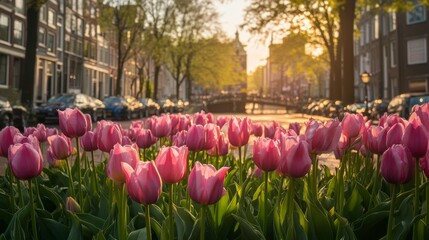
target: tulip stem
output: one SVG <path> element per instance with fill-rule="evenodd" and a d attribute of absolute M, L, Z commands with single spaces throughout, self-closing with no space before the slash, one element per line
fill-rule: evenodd
<path fill-rule="evenodd" d="M 396 190 L 397 188 L 395 184 L 391 184 L 391 200 L 390 211 L 388 221 L 387 235 L 386 239 L 389 240 L 393 239 L 392 238 L 393 223 L 394 219 L 394 215 L 396 196 Z"/>
<path fill-rule="evenodd" d="M 170 184 L 170 191 L 169 208 L 169 212 L 170 230 L 170 239 L 174 240 L 174 223 L 173 206 L 174 188 L 174 184 Z"/>
<path fill-rule="evenodd" d="M 18 189 L 19 203 L 19 207 L 22 208 L 24 204 L 22 193 L 21 188 L 21 183 L 18 179 L 17 184 Z"/>
<path fill-rule="evenodd" d="M 35 188 L 36 193 L 37 197 L 38 204 L 39 204 L 42 209 L 44 209 L 44 206 L 42 201 L 40 197 L 39 184 L 38 185 L 37 180 L 34 181 L 36 181 Z"/>
<path fill-rule="evenodd" d="M 15 201 L 15 197 L 13 185 L 14 177 L 12 173 L 10 165 L 9 164 L 6 170 L 6 175 L 10 176 L 9 177 L 10 196 L 10 200 L 12 209 L 12 213 L 15 213 L 15 208 L 16 204 Z"/>
<path fill-rule="evenodd" d="M 317 154 L 312 153 L 313 166 L 312 181 L 312 188 L 313 194 L 315 198 L 316 201 L 318 197 L 318 162 Z"/>
<path fill-rule="evenodd" d="M 94 156 L 94 152 L 92 151 L 91 150 L 91 155 L 93 174 L 92 173 L 93 183 L 94 183 L 96 192 L 99 193 L 98 185 L 97 180 L 97 176 L 96 176 L 97 174 L 95 164 Z"/>
<path fill-rule="evenodd" d="M 146 226 L 147 240 L 152 240 L 151 224 L 150 221 L 150 212 L 149 205 L 145 205 L 146 215 Z"/>
<path fill-rule="evenodd" d="M 206 205 L 201 205 L 200 212 L 200 240 L 204 240 L 205 238 L 205 225 L 206 215 L 205 217 L 206 209 Z"/>
<path fill-rule="evenodd" d="M 428 225 L 429 223 L 429 185 L 426 185 L 426 225 Z"/>
<path fill-rule="evenodd" d="M 67 173 L 69 177 L 69 185 L 71 197 L 75 198 L 75 194 L 74 189 L 73 179 L 70 167 L 69 161 L 68 159 L 66 160 L 67 168 L 66 166 Z"/>
<path fill-rule="evenodd" d="M 265 179 L 264 178 L 265 182 L 264 197 L 264 202 L 262 210 L 263 218 L 263 232 L 266 237 L 267 235 L 267 219 L 268 215 L 267 213 L 268 203 L 267 205 L 268 199 L 268 187 L 269 173 L 267 170 L 264 175 Z"/>
<path fill-rule="evenodd" d="M 238 147 L 239 155 L 238 167 L 239 181 L 240 186 L 242 186 L 243 181 L 242 180 L 242 176 L 241 172 L 242 168 L 242 152 L 241 147 L 242 146 Z"/>
<path fill-rule="evenodd" d="M 414 217 L 418 217 L 417 216 L 419 212 L 419 197 L 420 195 L 419 190 L 420 180 L 420 176 L 419 171 L 420 173 L 419 166 L 419 158 L 416 157 L 415 170 L 414 172 L 415 176 L 415 185 L 414 204 Z M 413 238 L 416 239 L 417 239 L 418 233 L 417 223 L 414 223 L 413 226 Z"/>
<path fill-rule="evenodd" d="M 372 206 L 376 206 L 377 204 L 377 198 L 376 196 L 378 192 L 380 181 L 381 181 L 380 176 L 381 158 L 381 156 L 379 155 L 377 155 L 377 161 L 376 170 L 374 173 L 373 181 L 374 179 L 373 187 L 371 195 L 371 200 Z"/>
<path fill-rule="evenodd" d="M 83 205 L 83 196 L 82 191 L 81 176 L 81 172 L 80 155 L 80 146 L 79 142 L 78 137 L 76 137 L 76 141 L 77 155 L 76 161 L 78 174 L 78 188 L 79 194 L 78 192 L 79 198 L 79 203 L 82 207 Z"/>
<path fill-rule="evenodd" d="M 338 212 L 341 217 L 343 213 L 344 197 L 344 171 L 347 165 L 347 155 L 348 157 L 347 151 L 343 156 L 340 162 L 340 168 L 337 175 L 337 199 L 336 203 L 337 203 L 336 209 L 337 207 L 336 212 Z"/>
<path fill-rule="evenodd" d="M 286 239 L 295 239 L 294 234 L 295 230 L 293 229 L 295 228 L 294 223 L 294 207 L 295 183 L 295 179 L 293 178 L 289 178 L 289 183 L 287 195 L 287 217 L 290 222 L 287 233 Z"/>
<path fill-rule="evenodd" d="M 37 240 L 38 238 L 36 226 L 35 211 L 34 200 L 32 188 L 32 180 L 28 180 L 29 192 L 30 204 L 31 210 L 31 215 L 32 229 L 33 239 Z"/>

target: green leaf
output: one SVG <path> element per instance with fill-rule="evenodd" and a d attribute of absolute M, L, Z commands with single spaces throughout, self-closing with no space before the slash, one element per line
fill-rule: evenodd
<path fill-rule="evenodd" d="M 38 225 L 40 229 L 40 239 L 66 239 L 68 235 L 69 229 L 67 226 L 61 223 L 54 220 L 55 219 L 43 218 L 39 218 Z"/>
<path fill-rule="evenodd" d="M 353 228 L 356 235 L 358 239 L 378 238 L 378 239 L 385 235 L 386 228 L 387 224 L 387 220 L 389 213 L 390 208 L 390 204 L 386 202 L 382 202 L 364 214 L 352 223 Z"/>
<path fill-rule="evenodd" d="M 141 228 L 143 229 L 139 229 L 134 231 L 129 234 L 128 239 L 129 240 L 138 240 L 147 239 L 147 237 L 146 228 Z"/>
<path fill-rule="evenodd" d="M 363 209 L 361 204 L 363 199 L 362 198 L 359 192 L 356 187 L 355 187 L 352 192 L 351 196 L 348 198 L 346 203 L 344 207 L 344 214 L 348 219 L 348 220 L 352 222 L 363 214 Z"/>
<path fill-rule="evenodd" d="M 76 215 L 79 219 L 82 225 L 86 226 L 94 235 L 104 228 L 103 227 L 105 220 L 97 217 L 91 214 L 85 213 L 77 213 Z"/>
<path fill-rule="evenodd" d="M 317 207 L 317 205 L 312 203 L 313 202 L 308 202 L 307 205 L 308 206 L 306 214 L 306 218 L 308 219 L 309 225 L 309 236 L 311 235 L 313 239 L 333 239 L 334 235 L 334 231 L 332 223 L 330 220 L 328 213 L 325 209 Z"/>
<path fill-rule="evenodd" d="M 192 232 L 194 223 L 195 221 L 195 217 L 185 208 L 181 207 L 177 207 L 175 213 L 174 211 L 174 216 L 176 225 L 177 235 L 178 239 L 188 239 Z"/>
<path fill-rule="evenodd" d="M 234 218 L 240 223 L 241 235 L 241 239 L 265 239 L 265 236 L 262 234 L 259 226 L 255 226 L 255 224 L 253 224 L 246 219 L 234 214 L 233 213 Z"/>

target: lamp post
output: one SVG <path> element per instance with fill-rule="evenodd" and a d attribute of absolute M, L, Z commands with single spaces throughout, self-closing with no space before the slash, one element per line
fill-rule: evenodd
<path fill-rule="evenodd" d="M 364 115 L 367 116 L 368 116 L 368 85 L 370 81 L 370 76 L 372 75 L 366 71 L 365 71 L 360 75 L 361 79 L 365 86 L 365 110 Z"/>

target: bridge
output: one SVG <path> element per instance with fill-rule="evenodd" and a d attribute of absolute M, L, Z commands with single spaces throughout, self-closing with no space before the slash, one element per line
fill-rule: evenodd
<path fill-rule="evenodd" d="M 287 98 L 283 96 L 275 96 L 257 95 L 235 94 L 218 94 L 205 97 L 204 101 L 206 102 L 208 111 L 215 113 L 224 112 L 233 112 L 242 113 L 246 112 L 246 104 L 249 109 L 249 104 L 251 109 L 252 114 L 255 108 L 262 109 L 266 106 L 274 106 L 283 108 L 287 111 L 296 111 L 300 104 L 295 99 Z"/>

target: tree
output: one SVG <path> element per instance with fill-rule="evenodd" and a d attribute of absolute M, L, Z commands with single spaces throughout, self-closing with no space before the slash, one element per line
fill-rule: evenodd
<path fill-rule="evenodd" d="M 39 17 L 40 9 L 48 0 L 33 0 L 28 2 L 26 15 L 27 21 L 26 36 L 27 36 L 25 53 L 24 66 L 29 66 L 23 69 L 22 78 L 20 79 L 21 97 L 21 103 L 27 107 L 31 109 L 33 108 L 34 91 L 36 68 L 36 57 L 38 42 Z"/>
<path fill-rule="evenodd" d="M 100 4 L 101 10 L 101 19 L 100 24 L 103 30 L 112 33 L 113 37 L 112 41 L 116 44 L 117 58 L 117 79 L 115 91 L 116 96 L 122 94 L 122 80 L 125 63 L 132 57 L 132 50 L 135 46 L 137 38 L 140 37 L 144 29 L 145 12 L 143 11 L 131 0 L 124 1 L 120 0 L 110 0 L 105 3 Z"/>

